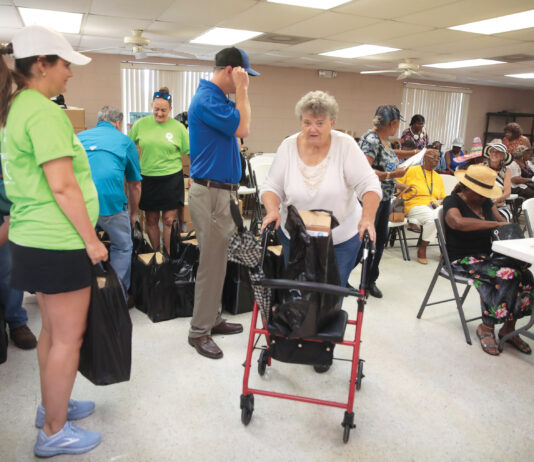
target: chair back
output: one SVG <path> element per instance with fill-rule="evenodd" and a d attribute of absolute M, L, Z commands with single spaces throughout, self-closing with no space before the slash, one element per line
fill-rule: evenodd
<path fill-rule="evenodd" d="M 275 154 L 258 154 L 250 158 L 249 162 L 252 172 L 254 172 L 255 179 L 258 190 L 261 189 L 263 183 L 267 177 L 271 166 L 274 160 Z"/>
<path fill-rule="evenodd" d="M 533 228 L 534 230 L 534 198 L 526 199 L 522 204 L 522 209 L 525 217 L 525 221 L 528 234 L 529 237 L 534 237 Z"/>
<path fill-rule="evenodd" d="M 445 189 L 445 192 L 447 196 L 451 194 L 454 188 L 458 182 L 457 178 L 453 175 L 440 175 L 443 181 Z"/>

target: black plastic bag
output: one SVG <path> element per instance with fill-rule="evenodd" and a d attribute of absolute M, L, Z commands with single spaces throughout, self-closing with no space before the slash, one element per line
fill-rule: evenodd
<path fill-rule="evenodd" d="M 303 221 L 295 207 L 289 205 L 287 220 L 285 226 L 290 235 L 290 254 L 286 274 L 286 279 L 340 285 L 340 279 L 331 235 L 314 237 L 307 232 Z M 289 290 L 283 296 L 283 300 L 273 312 L 272 323 L 275 325 L 280 323 L 282 327 L 290 330 L 289 338 L 313 337 L 333 318 L 340 309 L 341 305 L 341 297 L 323 293 L 294 290 Z M 332 228 L 338 224 L 334 217 L 332 217 Z"/>
<path fill-rule="evenodd" d="M 5 309 L 4 305 L 0 303 L 0 364 L 4 363 L 7 359 L 8 337 L 6 328 L 5 313 Z"/>
<path fill-rule="evenodd" d="M 147 266 L 138 260 L 138 255 L 153 252 L 151 247 L 144 237 L 140 222 L 137 220 L 132 231 L 132 240 L 133 246 L 132 250 L 131 273 L 131 279 L 129 292 L 133 297 L 136 308 L 146 313 L 143 303 L 144 296 L 143 293 L 144 281 L 147 276 Z"/>
<path fill-rule="evenodd" d="M 193 315 L 195 282 L 199 263 L 200 253 L 198 245 L 187 241 L 194 238 L 194 231 L 189 233 L 183 240 L 179 231 L 178 223 L 175 221 L 171 232 L 170 253 L 171 268 L 173 276 L 173 282 L 172 289 L 175 299 L 175 308 L 177 317 L 189 317 Z"/>
<path fill-rule="evenodd" d="M 147 315 L 154 323 L 173 319 L 177 317 L 175 306 L 175 298 L 173 290 L 173 274 L 172 265 L 167 256 L 164 256 L 162 261 L 158 261 L 157 254 L 154 254 L 147 265 L 147 274 L 144 280 L 143 291 L 143 305 L 146 310 Z"/>
<path fill-rule="evenodd" d="M 86 331 L 80 353 L 79 371 L 95 385 L 108 385 L 129 380 L 131 368 L 132 324 L 120 281 L 108 261 L 93 267 L 93 280 L 91 290 L 91 301 L 88 314 Z"/>
<path fill-rule="evenodd" d="M 254 300 L 254 294 L 251 283 L 248 267 L 232 261 L 228 261 L 222 296 L 222 306 L 224 310 L 232 314 L 238 314 L 252 311 Z"/>

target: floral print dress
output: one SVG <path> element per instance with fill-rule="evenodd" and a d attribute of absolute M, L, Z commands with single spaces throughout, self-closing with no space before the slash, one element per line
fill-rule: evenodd
<path fill-rule="evenodd" d="M 531 313 L 534 301 L 534 278 L 528 269 L 529 265 L 525 263 L 503 255 L 491 252 L 490 231 L 476 231 L 466 232 L 451 229 L 445 221 L 445 231 L 448 251 L 453 271 L 456 275 L 470 279 L 479 293 L 481 302 L 482 319 L 485 325 L 494 325 L 505 321 L 518 319 Z M 458 194 L 454 193 L 444 200 L 444 215 L 452 208 L 457 208 L 463 217 L 481 219 L 467 205 Z M 495 220 L 492 210 L 492 203 L 488 199 L 482 208 L 486 220 Z"/>

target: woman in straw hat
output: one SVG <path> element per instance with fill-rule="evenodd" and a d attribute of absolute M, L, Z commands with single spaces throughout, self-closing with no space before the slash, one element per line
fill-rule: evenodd
<path fill-rule="evenodd" d="M 459 181 L 459 185 L 452 194 L 445 199 L 443 206 L 445 222 L 446 245 L 454 273 L 472 280 L 481 297 L 482 321 L 476 332 L 481 341 L 482 349 L 487 353 L 493 355 L 499 354 L 494 332 L 495 324 L 504 323 L 498 334 L 500 338 L 515 329 L 516 320 L 531 312 L 534 299 L 534 280 L 526 264 L 491 252 L 491 230 L 506 223 L 504 219 L 498 212 L 493 200 L 502 194 L 502 190 L 496 184 L 496 172 L 488 167 L 481 165 L 474 165 L 465 170 L 459 170 L 455 174 Z M 507 342 L 523 353 L 530 354 L 532 349 L 517 335 Z"/>
<path fill-rule="evenodd" d="M 511 195 L 511 173 L 507 167 L 511 164 L 513 160 L 511 155 L 500 139 L 494 139 L 485 147 L 483 155 L 486 159 L 485 164 L 497 172 L 496 184 L 501 188 L 501 194 L 493 200 L 497 207 L 498 211 L 507 221 L 511 221 L 513 215 L 511 211 L 506 205 L 505 201 Z"/>
<path fill-rule="evenodd" d="M 69 400 L 78 368 L 80 349 L 86 325 L 92 276 L 91 265 L 107 259 L 107 250 L 97 237 L 94 227 L 99 213 L 98 195 L 92 180 L 87 155 L 74 133 L 72 125 L 63 110 L 49 99 L 66 91 L 67 82 L 72 76 L 71 64 L 82 65 L 89 63 L 91 59 L 74 51 L 68 41 L 58 32 L 39 26 L 29 26 L 18 32 L 8 46 L 0 46 L 0 55 L 12 54 L 15 60 L 15 70 L 11 71 L 0 57 L 0 126 L 3 130 L 2 149 L 2 167 L 7 195 L 12 202 L 9 238 L 13 262 L 12 285 L 17 289 L 35 292 L 41 312 L 42 326 L 37 348 L 41 385 L 41 403 L 37 409 L 35 424 L 40 429 L 34 449 L 36 456 L 48 457 L 63 453 L 76 454 L 86 452 L 98 445 L 101 439 L 100 433 L 81 429 L 70 422 L 92 414 L 94 402 Z M 18 88 L 13 93 L 13 83 Z"/>

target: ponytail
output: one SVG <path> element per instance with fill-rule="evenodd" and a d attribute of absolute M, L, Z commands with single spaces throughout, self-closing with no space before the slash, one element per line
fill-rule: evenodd
<path fill-rule="evenodd" d="M 27 84 L 27 80 L 32 77 L 32 67 L 39 57 L 35 56 L 28 57 L 15 60 L 15 70 L 9 69 L 2 55 L 13 55 L 13 43 L 7 44 L 0 44 L 0 128 L 4 127 L 7 121 L 10 106 L 14 98 Z M 60 57 L 56 55 L 46 55 L 45 60 L 51 65 L 55 64 Z M 16 89 L 13 92 L 13 85 L 16 85 Z"/>

